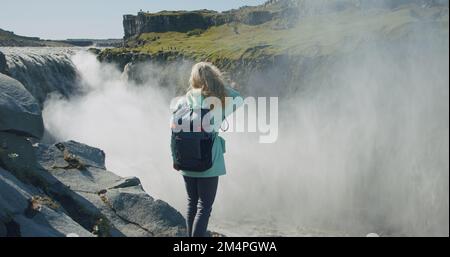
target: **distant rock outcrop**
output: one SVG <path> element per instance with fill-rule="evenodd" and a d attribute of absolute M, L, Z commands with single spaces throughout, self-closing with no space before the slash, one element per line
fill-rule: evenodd
<path fill-rule="evenodd" d="M 257 25 L 262 24 L 277 18 L 296 18 L 298 15 L 285 15 L 288 13 L 297 13 L 297 7 L 288 1 L 276 1 L 273 3 L 255 7 L 245 6 L 240 8 L 219 13 L 211 10 L 185 11 L 164 11 L 157 13 L 140 12 L 136 15 L 124 15 L 123 20 L 124 34 L 124 40 L 142 33 L 155 32 L 166 32 L 170 31 L 183 32 L 187 32 L 200 29 L 203 30 L 213 26 L 217 26 L 233 22 L 237 22 L 249 25 Z"/>
<path fill-rule="evenodd" d="M 72 141 L 49 145 L 39 143 L 43 133 L 42 118 L 38 103 L 26 90 L 20 82 L 0 74 L 0 236 L 79 236 L 83 237 L 98 236 L 185 236 L 185 221 L 180 213 L 163 201 L 154 199 L 144 191 L 138 178 L 122 178 L 107 170 L 105 166 L 105 155 L 103 151 Z"/>

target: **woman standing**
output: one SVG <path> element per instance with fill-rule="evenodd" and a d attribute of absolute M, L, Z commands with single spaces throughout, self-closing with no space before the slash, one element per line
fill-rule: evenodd
<path fill-rule="evenodd" d="M 212 162 L 212 166 L 207 170 L 200 172 L 185 170 L 180 171 L 184 179 L 187 195 L 188 202 L 186 219 L 188 236 L 193 237 L 203 237 L 207 236 L 207 228 L 210 215 L 217 191 L 219 176 L 225 175 L 226 171 L 224 158 L 225 148 L 225 140 L 219 136 L 218 130 L 212 132 L 213 141 L 211 153 Z M 204 62 L 200 62 L 193 66 L 189 82 L 189 89 L 185 96 L 177 105 L 187 104 L 192 109 L 200 109 L 205 107 L 202 104 L 206 97 L 215 97 L 221 101 L 222 108 L 214 108 L 210 110 L 212 112 L 221 110 L 222 114 L 222 120 L 216 124 L 220 126 L 226 117 L 236 110 L 237 107 L 233 101 L 225 101 L 226 99 L 240 97 L 238 92 L 225 84 L 222 74 L 219 69 L 210 63 Z M 179 170 L 177 166 L 174 160 L 174 169 Z M 172 156 L 174 151 L 172 144 Z"/>

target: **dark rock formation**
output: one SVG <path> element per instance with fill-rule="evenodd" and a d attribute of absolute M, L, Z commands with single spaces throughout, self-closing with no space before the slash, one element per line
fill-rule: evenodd
<path fill-rule="evenodd" d="M 89 48 L 88 51 L 89 52 L 95 55 L 97 55 L 102 51 L 100 49 L 96 48 Z"/>
<path fill-rule="evenodd" d="M 125 36 L 123 37 L 126 39 L 148 32 L 166 32 L 170 31 L 183 32 L 187 32 L 200 29 L 203 30 L 213 26 L 219 26 L 227 23 L 238 22 L 249 25 L 259 25 L 277 18 L 286 17 L 282 14 L 289 11 L 296 13 L 297 8 L 286 4 L 281 5 L 277 2 L 277 8 L 272 8 L 272 5 L 259 6 L 255 7 L 243 7 L 237 10 L 232 10 L 220 13 L 210 10 L 188 11 L 165 11 L 157 13 L 150 13 L 140 12 L 136 15 L 124 15 L 123 20 L 123 24 Z"/>
<path fill-rule="evenodd" d="M 0 54 L 0 73 L 2 73 L 7 75 L 9 74 L 8 69 L 8 68 L 5 56 L 1 51 Z"/>
<path fill-rule="evenodd" d="M 65 43 L 61 41 L 43 40 L 38 37 L 30 37 L 17 35 L 13 32 L 4 30 L 0 28 L 0 46 L 24 47 L 31 47 L 54 46 L 72 46 L 69 44 Z"/>
<path fill-rule="evenodd" d="M 37 102 L 18 81 L 0 74 L 0 236 L 79 236 L 83 237 L 96 236 L 185 236 L 184 219 L 180 213 L 163 201 L 154 199 L 143 191 L 139 178 L 122 178 L 105 169 L 105 155 L 103 151 L 72 141 L 50 145 L 43 144 L 38 141 L 42 136 L 42 119 Z"/>

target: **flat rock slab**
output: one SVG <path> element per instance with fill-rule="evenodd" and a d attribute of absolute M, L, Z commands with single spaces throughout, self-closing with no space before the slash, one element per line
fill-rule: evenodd
<path fill-rule="evenodd" d="M 0 213 L 1 233 L 16 236 L 107 236 L 185 236 L 185 220 L 179 212 L 163 201 L 154 199 L 143 190 L 140 179 L 134 177 L 123 178 L 105 169 L 105 153 L 99 149 L 72 141 L 49 145 L 38 143 L 26 137 L 13 133 L 0 131 Z"/>
<path fill-rule="evenodd" d="M 8 68 L 5 55 L 1 52 L 0 53 L 0 73 L 2 73 L 6 75 L 8 75 L 9 74 L 8 69 Z"/>

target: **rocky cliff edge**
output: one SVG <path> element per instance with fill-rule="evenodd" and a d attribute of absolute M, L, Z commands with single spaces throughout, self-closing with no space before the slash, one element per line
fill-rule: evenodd
<path fill-rule="evenodd" d="M 185 236 L 185 220 L 180 213 L 165 202 L 153 198 L 143 190 L 140 180 L 136 177 L 122 178 L 107 170 L 105 166 L 105 155 L 103 151 L 74 141 L 64 142 L 51 145 L 40 143 L 44 129 L 41 112 L 36 101 L 20 82 L 0 73 L 0 236 L 24 236 L 28 237 L 51 236 L 79 236 L 83 237 L 106 236 Z"/>

